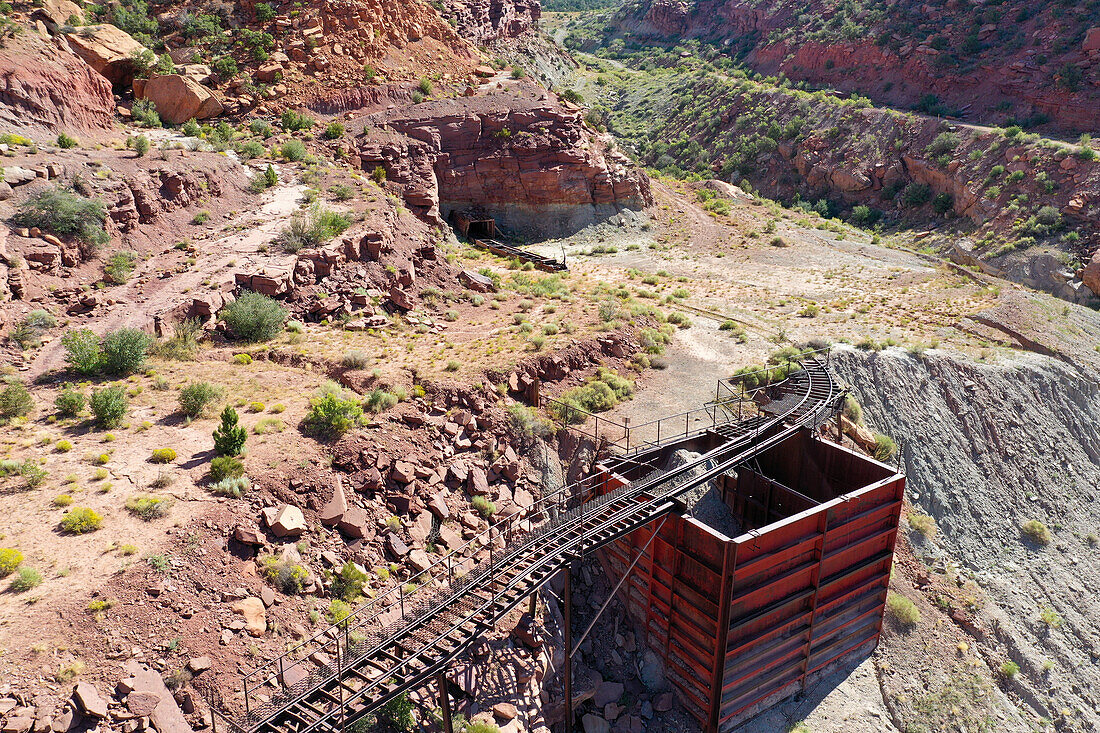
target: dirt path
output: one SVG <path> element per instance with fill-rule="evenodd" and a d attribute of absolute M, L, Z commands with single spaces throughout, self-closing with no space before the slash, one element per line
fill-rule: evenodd
<path fill-rule="evenodd" d="M 116 303 L 108 307 L 106 315 L 97 319 L 90 327 L 98 333 L 124 327 L 149 329 L 155 316 L 165 313 L 205 290 L 216 290 L 232 280 L 234 267 L 251 261 L 257 264 L 275 262 L 282 257 L 261 252 L 261 248 L 269 243 L 274 235 L 285 226 L 296 210 L 306 188 L 300 184 L 280 183 L 264 194 L 258 209 L 241 213 L 221 230 L 236 232 L 223 237 L 195 243 L 195 263 L 183 272 L 157 271 L 163 264 L 162 257 L 168 250 L 139 264 L 130 279 L 124 284 L 105 292 Z M 30 366 L 26 376 L 32 380 L 44 373 L 64 367 L 64 348 L 58 339 L 44 345 Z M 280 180 L 287 174 L 280 172 Z"/>

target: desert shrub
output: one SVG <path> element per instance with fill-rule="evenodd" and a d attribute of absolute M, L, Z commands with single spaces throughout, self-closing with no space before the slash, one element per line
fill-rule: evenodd
<path fill-rule="evenodd" d="M 282 432 L 285 427 L 283 421 L 277 418 L 261 418 L 253 427 L 253 432 L 257 435 L 263 435 L 274 432 Z"/>
<path fill-rule="evenodd" d="M 941 192 L 934 197 L 932 201 L 933 210 L 937 213 L 944 214 L 952 210 L 954 204 L 952 195 L 945 192 Z"/>
<path fill-rule="evenodd" d="M 104 265 L 104 273 L 107 280 L 115 284 L 121 284 L 126 282 L 133 272 L 137 261 L 137 257 L 135 253 L 129 251 L 115 252 Z"/>
<path fill-rule="evenodd" d="M 106 208 L 102 202 L 82 197 L 70 189 L 57 186 L 34 193 L 21 204 L 13 220 L 17 225 L 30 228 L 35 227 L 59 236 L 72 236 L 91 246 L 102 246 L 110 239 L 103 226 L 106 219 Z"/>
<path fill-rule="evenodd" d="M 338 122 L 331 122 L 326 127 L 322 135 L 324 139 L 333 140 L 343 137 L 345 133 L 345 126 Z"/>
<path fill-rule="evenodd" d="M 267 341 L 280 334 L 288 312 L 272 298 L 249 290 L 220 311 L 220 317 L 239 339 L 252 343 Z"/>
<path fill-rule="evenodd" d="M 340 436 L 352 427 L 362 414 L 362 409 L 356 400 L 345 398 L 341 395 L 330 391 L 321 396 L 312 398 L 310 409 L 303 423 L 307 433 L 323 439 L 331 439 Z"/>
<path fill-rule="evenodd" d="M 156 355 L 164 359 L 185 361 L 192 360 L 196 357 L 199 347 L 199 338 L 202 333 L 202 323 L 197 319 L 186 319 L 177 325 L 172 335 L 167 339 L 155 345 L 154 350 Z"/>
<path fill-rule="evenodd" d="M 135 151 L 137 157 L 144 157 L 148 152 L 151 146 L 150 140 L 147 136 L 142 134 L 127 139 L 127 147 Z"/>
<path fill-rule="evenodd" d="M 247 431 L 238 424 L 239 416 L 235 409 L 227 405 L 222 412 L 220 426 L 212 433 L 216 452 L 222 456 L 237 456 L 241 454 L 247 437 Z"/>
<path fill-rule="evenodd" d="M 302 113 L 289 109 L 282 113 L 280 121 L 282 127 L 288 131 L 297 131 L 309 129 L 315 124 L 315 120 Z"/>
<path fill-rule="evenodd" d="M 66 350 L 66 361 L 69 367 L 82 374 L 94 374 L 103 366 L 103 353 L 101 339 L 89 329 L 77 329 L 66 332 L 62 338 L 62 344 Z"/>
<path fill-rule="evenodd" d="M 112 374 L 123 375 L 128 375 L 140 370 L 146 361 L 148 351 L 153 342 L 152 338 L 140 330 L 132 328 L 122 328 L 107 333 L 102 340 L 102 347 L 105 371 Z"/>
<path fill-rule="evenodd" d="M 136 124 L 150 128 L 161 128 L 163 124 L 155 105 L 152 100 L 136 100 L 131 107 L 131 112 L 132 118 Z"/>
<path fill-rule="evenodd" d="M 336 598 L 331 600 L 326 611 L 326 617 L 331 624 L 336 625 L 340 624 L 352 614 L 353 606 L 340 598 Z"/>
<path fill-rule="evenodd" d="M 265 23 L 274 19 L 276 13 L 271 4 L 264 2 L 255 4 L 254 9 L 258 21 Z"/>
<path fill-rule="evenodd" d="M 145 521 L 149 521 L 166 516 L 172 502 L 169 498 L 146 495 L 137 495 L 129 498 L 126 502 L 125 506 L 128 511 Z"/>
<path fill-rule="evenodd" d="M 613 408 L 622 400 L 627 398 L 633 393 L 633 383 L 611 370 L 600 368 L 595 378 L 586 385 L 569 390 L 562 395 L 558 403 L 551 405 L 550 411 L 555 418 L 566 423 L 576 423 L 583 422 L 585 417 L 581 410 L 590 413 L 604 412 Z"/>
<path fill-rule="evenodd" d="M 427 96 L 431 94 L 433 90 L 433 86 L 431 80 L 427 78 L 421 78 L 418 83 L 418 88 L 421 93 Z"/>
<path fill-rule="evenodd" d="M 0 578 L 6 577 L 16 570 L 20 566 L 23 561 L 23 555 L 20 551 L 10 548 L 0 548 Z"/>
<path fill-rule="evenodd" d="M 246 353 L 241 353 L 234 355 L 233 360 L 234 363 L 242 365 L 250 365 L 253 361 L 251 355 Z"/>
<path fill-rule="evenodd" d="M 920 613 L 913 601 L 903 596 L 894 593 L 890 593 L 887 602 L 887 613 L 903 627 L 910 628 L 916 625 L 920 619 Z"/>
<path fill-rule="evenodd" d="M 263 402 L 259 401 L 253 401 L 248 404 L 249 412 L 255 413 L 259 413 L 264 411 L 266 406 Z"/>
<path fill-rule="evenodd" d="M 239 156 L 246 160 L 250 160 L 263 156 L 266 150 L 262 143 L 250 139 L 239 144 L 236 149 Z M 257 174 L 258 184 L 254 178 L 250 189 L 257 193 L 275 184 L 267 181 L 266 172 Z"/>
<path fill-rule="evenodd" d="M 1044 523 L 1038 520 L 1027 520 L 1021 526 L 1021 531 L 1023 535 L 1035 543 L 1041 545 L 1047 545 L 1051 540 L 1051 535 L 1049 530 Z"/>
<path fill-rule="evenodd" d="M 128 411 L 128 399 L 124 387 L 117 385 L 93 391 L 90 400 L 90 407 L 97 425 L 108 429 L 118 426 Z"/>
<path fill-rule="evenodd" d="M 382 412 L 395 406 L 398 402 L 397 396 L 380 388 L 376 388 L 367 395 L 364 401 L 364 407 L 369 411 L 376 414 Z"/>
<path fill-rule="evenodd" d="M 12 582 L 10 587 L 13 592 L 20 593 L 28 591 L 40 585 L 43 581 L 42 575 L 35 569 L 28 567 L 20 567 L 16 573 L 16 577 Z"/>
<path fill-rule="evenodd" d="M 261 574 L 269 582 L 286 595 L 297 595 L 303 590 L 304 584 L 309 576 L 308 571 L 300 565 L 283 560 L 275 556 L 268 556 L 261 559 Z"/>
<path fill-rule="evenodd" d="M 930 540 L 936 534 L 936 524 L 934 518 L 928 515 L 920 514 L 910 514 L 908 517 L 908 523 L 911 528 Z"/>
<path fill-rule="evenodd" d="M 82 534 L 91 532 L 99 529 L 102 525 L 102 517 L 91 508 L 83 507 L 78 507 L 69 511 L 61 520 L 61 527 L 66 532 L 74 534 Z"/>
<path fill-rule="evenodd" d="M 1006 677 L 1010 679 L 1015 677 L 1020 671 L 1020 666 L 1016 663 L 1012 661 L 1006 661 L 1001 665 L 1000 672 Z"/>
<path fill-rule="evenodd" d="M 35 309 L 28 314 L 24 321 L 28 325 L 40 331 L 52 328 L 57 325 L 57 319 L 50 313 L 43 309 Z"/>
<path fill-rule="evenodd" d="M 223 390 L 219 387 L 206 382 L 194 382 L 182 388 L 178 396 L 178 402 L 180 410 L 184 415 L 192 419 L 197 418 L 204 414 L 208 408 L 223 397 Z"/>
<path fill-rule="evenodd" d="M 341 362 L 342 366 L 346 368 L 359 370 L 367 368 L 371 363 L 370 357 L 364 352 L 357 350 L 352 350 L 344 353 Z"/>
<path fill-rule="evenodd" d="M 364 586 L 369 578 L 368 574 L 358 569 L 354 563 L 348 561 L 336 572 L 330 572 L 329 577 L 331 581 L 331 592 L 337 598 L 347 602 L 354 602 L 362 596 Z"/>
<path fill-rule="evenodd" d="M 483 496 L 474 496 L 471 501 L 471 506 L 484 518 L 492 517 L 497 511 L 495 504 Z"/>
<path fill-rule="evenodd" d="M 897 448 L 895 441 L 888 436 L 876 432 L 875 437 L 875 443 L 874 456 L 876 460 L 883 461 L 889 460 L 896 454 Z"/>
<path fill-rule="evenodd" d="M 296 139 L 291 139 L 282 145 L 280 149 L 281 156 L 288 161 L 293 162 L 299 162 L 305 159 L 307 152 L 304 143 Z"/>
<path fill-rule="evenodd" d="M 57 136 L 56 143 L 61 149 L 70 149 L 78 146 L 79 144 L 78 140 L 63 132 Z"/>
<path fill-rule="evenodd" d="M 1054 629 L 1060 628 L 1063 624 L 1063 619 L 1053 608 L 1045 607 L 1040 611 L 1040 621 L 1048 627 Z"/>
<path fill-rule="evenodd" d="M 925 153 L 933 157 L 938 157 L 952 152 L 960 146 L 961 142 L 961 138 L 957 133 L 951 132 L 942 132 L 926 147 Z"/>
<path fill-rule="evenodd" d="M 250 489 L 251 485 L 249 479 L 243 475 L 239 477 L 230 477 L 224 478 L 210 485 L 209 489 L 215 495 L 239 498 Z"/>
<path fill-rule="evenodd" d="M 229 456 L 217 456 L 211 460 L 209 472 L 211 482 L 215 484 L 227 478 L 241 478 L 244 474 L 244 467 L 242 462 L 236 458 Z"/>
<path fill-rule="evenodd" d="M 416 727 L 416 720 L 413 714 L 413 704 L 407 692 L 403 692 L 392 698 L 378 709 L 377 716 L 379 720 L 400 731 L 413 731 Z"/>
<path fill-rule="evenodd" d="M 902 191 L 902 200 L 905 205 L 911 207 L 916 207 L 921 206 L 927 203 L 932 199 L 932 193 L 931 188 L 926 184 L 916 182 L 912 182 Z"/>
<path fill-rule="evenodd" d="M 33 409 L 34 403 L 33 399 L 26 387 L 20 380 L 10 379 L 2 391 L 0 389 L 0 417 L 7 418 L 26 416 Z"/>
<path fill-rule="evenodd" d="M 151 456 L 151 462 L 161 464 L 165 464 L 170 463 L 176 460 L 177 454 L 175 450 L 171 448 L 159 448 L 153 450 Z"/>
<path fill-rule="evenodd" d="M 286 252 L 292 253 L 304 248 L 316 247 L 343 233 L 351 225 L 351 219 L 344 214 L 315 204 L 307 216 L 295 216 L 287 227 L 277 236 L 276 241 Z"/>
<path fill-rule="evenodd" d="M 23 478 L 26 489 L 32 489 L 36 488 L 46 481 L 49 475 L 39 462 L 29 458 L 17 465 L 17 472 Z"/>

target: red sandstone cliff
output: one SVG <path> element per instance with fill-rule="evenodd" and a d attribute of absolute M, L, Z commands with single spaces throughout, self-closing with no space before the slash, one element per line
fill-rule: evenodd
<path fill-rule="evenodd" d="M 745 61 L 756 70 L 868 95 L 879 103 L 912 107 L 930 95 L 968 121 L 999 123 L 1006 119 L 1047 118 L 1052 126 L 1071 131 L 1091 131 L 1100 127 L 1100 27 L 1100 21 L 1083 6 L 1070 11 L 1055 9 L 1054 4 L 1007 0 L 994 8 L 964 7 L 952 0 L 901 0 L 887 9 L 846 16 L 841 2 L 816 0 L 812 3 L 775 0 L 643 0 L 622 18 L 624 28 L 672 42 L 694 36 L 745 52 Z"/>
<path fill-rule="evenodd" d="M 114 105 L 110 83 L 74 54 L 33 33 L 24 33 L 8 39 L 0 51 L 0 124 L 6 132 L 53 135 L 60 131 L 84 133 L 108 130 L 113 123 Z"/>
<path fill-rule="evenodd" d="M 499 216 L 505 224 L 557 235 L 615 213 L 621 209 L 640 209 L 652 204 L 648 180 L 624 155 L 612 151 L 605 140 L 595 137 L 583 122 L 581 112 L 562 107 L 548 98 L 524 98 L 502 91 L 482 97 L 438 101 L 380 113 L 369 119 L 368 131 L 358 141 L 357 154 L 364 170 L 384 167 L 388 180 L 401 186 L 407 203 L 426 218 L 438 221 L 454 210 L 477 207 Z"/>

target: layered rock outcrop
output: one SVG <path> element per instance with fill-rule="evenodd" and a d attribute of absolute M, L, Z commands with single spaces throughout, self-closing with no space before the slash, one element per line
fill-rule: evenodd
<path fill-rule="evenodd" d="M 479 45 L 483 45 L 499 40 L 518 37 L 535 27 L 541 15 L 541 6 L 539 0 L 448 0 L 445 7 L 444 14 L 455 21 L 456 28 L 461 36 Z"/>
<path fill-rule="evenodd" d="M 653 203 L 647 178 L 624 155 L 612 151 L 606 142 L 593 136 L 584 125 L 579 111 L 564 108 L 547 99 L 523 99 L 502 93 L 475 98 L 440 101 L 373 115 L 368 134 L 359 140 L 357 154 L 363 169 L 385 168 L 387 179 L 401 186 L 407 203 L 422 216 L 435 221 L 446 219 L 452 211 L 476 208 L 495 216 L 503 226 L 551 235 L 566 234 L 626 209 L 635 211 Z"/>
<path fill-rule="evenodd" d="M 83 132 L 106 130 L 112 126 L 114 106 L 110 83 L 67 49 L 58 47 L 34 34 L 26 33 L 10 39 L 0 51 L 0 123 L 6 131 L 28 134 L 55 134 L 60 130 Z"/>

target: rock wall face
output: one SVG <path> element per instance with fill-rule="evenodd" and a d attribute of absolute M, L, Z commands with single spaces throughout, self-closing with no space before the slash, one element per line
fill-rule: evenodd
<path fill-rule="evenodd" d="M 9 39 L 0 52 L 0 121 L 5 131 L 27 134 L 57 134 L 58 130 L 77 133 L 109 130 L 113 124 L 114 106 L 110 83 L 67 49 L 60 48 L 32 33 L 24 33 Z"/>
<path fill-rule="evenodd" d="M 637 210 L 653 204 L 648 179 L 624 155 L 611 151 L 606 142 L 593 136 L 584 125 L 579 111 L 565 109 L 547 99 L 533 100 L 498 94 L 474 99 L 446 100 L 373 116 L 370 125 L 382 127 L 389 132 L 367 135 L 359 141 L 358 152 L 362 167 L 369 172 L 380 166 L 386 170 L 388 180 L 400 185 L 408 204 L 428 219 L 443 220 L 453 211 L 477 207 L 496 216 L 502 225 L 556 236 L 571 232 L 626 209 Z"/>
<path fill-rule="evenodd" d="M 764 74 L 784 73 L 787 77 L 865 94 L 882 103 L 910 107 L 930 95 L 974 121 L 999 123 L 1009 117 L 1046 116 L 1054 127 L 1086 132 L 1100 126 L 1100 31 L 1095 14 L 1083 6 L 1068 14 L 1047 3 L 1006 0 L 995 8 L 961 7 L 949 0 L 899 0 L 886 9 L 870 8 L 849 16 L 843 3 L 821 0 L 810 3 L 782 0 L 650 0 L 636 5 L 623 20 L 630 30 L 669 40 L 696 36 L 743 52 L 748 64 Z"/>
<path fill-rule="evenodd" d="M 931 352 L 918 359 L 896 349 L 872 354 L 848 350 L 834 352 L 833 368 L 853 386 L 869 426 L 894 437 L 900 444 L 913 507 L 936 518 L 938 533 L 932 542 L 914 538 L 916 551 L 933 556 L 935 565 L 951 559 L 972 573 L 994 603 L 983 609 L 980 640 L 996 655 L 996 665 L 1010 658 L 1023 668 L 1013 686 L 1029 709 L 1037 712 L 1069 708 L 1077 711 L 1073 727 L 1088 731 L 1100 727 L 1100 715 L 1094 701 L 1100 693 L 1100 674 L 1089 660 L 1097 654 L 1100 609 L 1086 599 L 1100 580 L 1100 557 L 1085 539 L 1100 525 L 1097 490 L 1100 478 L 1100 397 L 1095 372 L 1036 355 L 991 366 Z M 1052 531 L 1051 544 L 1039 547 L 1020 536 L 1022 522 L 1039 519 Z M 1037 619 L 1044 608 L 1051 608 L 1064 619 L 1064 632 L 1049 629 Z M 1049 680 L 1040 668 L 1046 658 L 1054 662 Z"/>
<path fill-rule="evenodd" d="M 535 27 L 541 15 L 541 6 L 539 0 L 447 0 L 444 15 L 455 20 L 457 30 L 462 37 L 478 45 L 484 45 L 495 41 L 518 37 Z"/>

